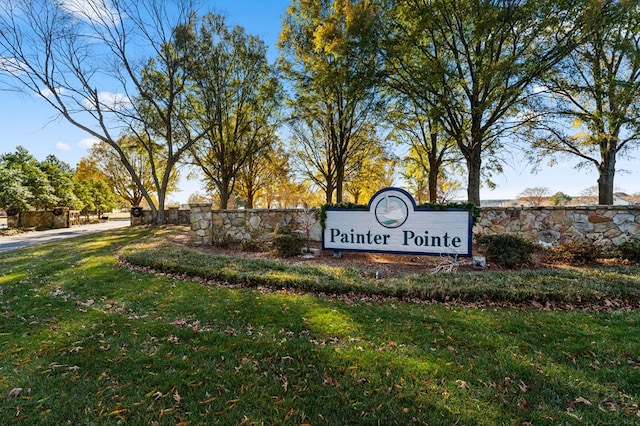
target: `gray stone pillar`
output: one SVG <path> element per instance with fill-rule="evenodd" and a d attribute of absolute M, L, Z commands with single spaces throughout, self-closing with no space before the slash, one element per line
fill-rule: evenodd
<path fill-rule="evenodd" d="M 197 204 L 190 204 L 190 237 L 192 245 L 212 245 L 212 203 L 199 203 Z"/>

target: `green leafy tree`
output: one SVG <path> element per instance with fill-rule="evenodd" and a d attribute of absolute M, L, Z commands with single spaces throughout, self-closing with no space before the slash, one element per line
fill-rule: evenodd
<path fill-rule="evenodd" d="M 377 20 L 378 10 L 373 3 L 362 0 L 324 0 L 315 2 L 292 0 L 284 19 L 279 44 L 282 53 L 280 63 L 285 76 L 291 82 L 292 94 L 291 104 L 293 137 L 305 176 L 312 180 L 324 190 L 327 202 L 337 201 L 341 203 L 349 167 L 372 140 L 369 136 L 371 123 L 380 111 L 382 103 L 378 87 L 381 77 L 382 64 L 378 48 L 380 34 Z"/>
<path fill-rule="evenodd" d="M 207 129 L 201 142 L 190 147 L 190 162 L 197 166 L 210 186 L 218 193 L 221 208 L 226 208 L 238 177 L 242 170 L 268 152 L 276 139 L 275 133 L 279 119 L 282 96 L 282 89 L 272 66 L 268 63 L 266 45 L 257 37 L 249 35 L 240 27 L 228 28 L 221 16 L 209 14 L 203 18 L 198 29 L 194 23 L 184 28 L 185 38 L 190 39 L 193 46 L 189 68 L 193 82 L 193 96 L 191 100 L 197 109 L 194 119 L 202 129 Z"/>
<path fill-rule="evenodd" d="M 572 197 L 562 192 L 557 192 L 551 196 L 549 200 L 551 205 L 554 206 L 564 206 L 568 204 L 568 203 L 572 201 Z"/>
<path fill-rule="evenodd" d="M 382 0 L 390 14 L 383 21 L 387 37 L 383 45 L 391 79 L 395 87 L 413 101 L 437 110 L 443 129 L 456 143 L 465 160 L 468 174 L 467 200 L 479 206 L 482 174 L 502 147 L 502 137 L 518 124 L 516 113 L 533 90 L 533 83 L 566 55 L 573 47 L 577 29 L 584 20 L 584 5 L 579 2 L 568 2 L 553 0 L 507 0 L 498 2 L 491 0 Z M 493 163 L 499 171 L 500 163 Z"/>
<path fill-rule="evenodd" d="M 39 164 L 39 168 L 47 175 L 47 180 L 53 189 L 53 193 L 57 200 L 57 206 L 68 207 L 71 209 L 79 209 L 79 201 L 75 191 L 75 172 L 70 166 L 53 155 L 48 155 L 44 161 Z"/>
<path fill-rule="evenodd" d="M 40 164 L 24 147 L 18 146 L 15 152 L 3 154 L 0 158 L 0 166 L 6 170 L 4 173 L 8 185 L 6 190 L 0 189 L 5 194 L 0 196 L 3 200 L 5 210 L 23 211 L 30 208 L 41 209 L 51 208 L 59 205 L 60 199 L 55 193 L 55 190 L 50 183 L 46 172 L 41 169 Z"/>
<path fill-rule="evenodd" d="M 555 68 L 555 72 L 543 82 L 545 89 L 542 93 L 547 113 L 538 125 L 539 132 L 535 133 L 534 159 L 540 160 L 539 153 L 544 157 L 562 156 L 580 159 L 578 167 L 594 166 L 598 173 L 598 203 L 609 205 L 613 204 L 616 167 L 617 159 L 626 155 L 640 140 L 640 29 L 640 3 L 633 1 L 607 2 L 601 13 L 594 14 L 590 28 L 582 42 Z"/>
<path fill-rule="evenodd" d="M 79 210 L 87 216 L 91 213 L 101 216 L 105 212 L 113 210 L 117 205 L 116 197 L 111 186 L 105 180 L 97 178 L 88 178 L 90 179 L 81 180 L 77 182 L 76 191 L 80 204 Z"/>
<path fill-rule="evenodd" d="M 8 167 L 0 162 L 0 208 L 6 210 L 11 215 L 19 213 L 17 212 L 28 210 L 30 206 L 27 201 L 32 197 L 30 191 L 23 183 L 23 176 L 19 169 Z"/>

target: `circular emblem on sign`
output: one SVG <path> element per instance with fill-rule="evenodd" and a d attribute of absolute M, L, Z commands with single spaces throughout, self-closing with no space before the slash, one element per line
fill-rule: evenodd
<path fill-rule="evenodd" d="M 387 228 L 396 228 L 402 225 L 407 220 L 408 214 L 408 208 L 404 200 L 394 195 L 387 195 L 379 200 L 375 207 L 375 216 L 377 221 L 383 226 Z"/>

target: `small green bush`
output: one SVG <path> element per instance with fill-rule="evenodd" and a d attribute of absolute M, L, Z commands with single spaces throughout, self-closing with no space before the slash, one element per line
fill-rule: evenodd
<path fill-rule="evenodd" d="M 484 254 L 488 262 L 492 262 L 507 268 L 513 268 L 522 266 L 531 262 L 531 257 L 534 251 L 539 250 L 538 246 L 523 236 L 511 234 L 499 234 L 495 235 L 482 235 L 476 236 L 476 242 L 484 248 Z"/>
<path fill-rule="evenodd" d="M 620 258 L 631 261 L 636 262 L 640 262 L 640 239 L 636 239 L 632 240 L 629 240 L 625 242 L 617 247 L 617 253 Z"/>
<path fill-rule="evenodd" d="M 285 257 L 292 257 L 300 254 L 301 250 L 304 246 L 304 238 L 300 233 L 292 231 L 289 226 L 280 226 L 274 231 L 273 244 L 280 256 Z"/>
<path fill-rule="evenodd" d="M 560 263 L 579 264 L 584 264 L 593 262 L 605 256 L 605 252 L 602 247 L 591 241 L 580 242 L 578 241 L 570 241 L 560 245 L 550 248 L 547 253 L 547 259 L 552 262 Z"/>

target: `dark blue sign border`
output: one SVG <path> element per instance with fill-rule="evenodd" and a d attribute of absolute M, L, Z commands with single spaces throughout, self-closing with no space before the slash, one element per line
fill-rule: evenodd
<path fill-rule="evenodd" d="M 444 210 L 439 210 L 431 208 L 418 208 L 413 197 L 404 189 L 393 187 L 389 187 L 378 191 L 370 199 L 367 208 L 351 208 L 327 207 L 325 211 L 340 211 L 344 213 L 355 212 L 371 212 L 372 204 L 375 199 L 385 192 L 389 191 L 400 192 L 410 200 L 412 205 L 407 207 L 415 212 L 426 211 L 442 213 L 453 212 L 468 212 L 468 241 L 467 252 L 460 254 L 438 253 L 429 253 L 418 251 L 373 250 L 369 249 L 344 249 L 326 248 L 325 241 L 325 231 L 323 227 L 322 238 L 322 249 L 337 252 L 357 252 L 382 253 L 408 255 L 440 256 L 445 255 L 463 257 L 473 257 L 472 246 L 472 237 L 473 221 L 471 212 L 465 209 L 457 208 L 448 208 Z"/>

